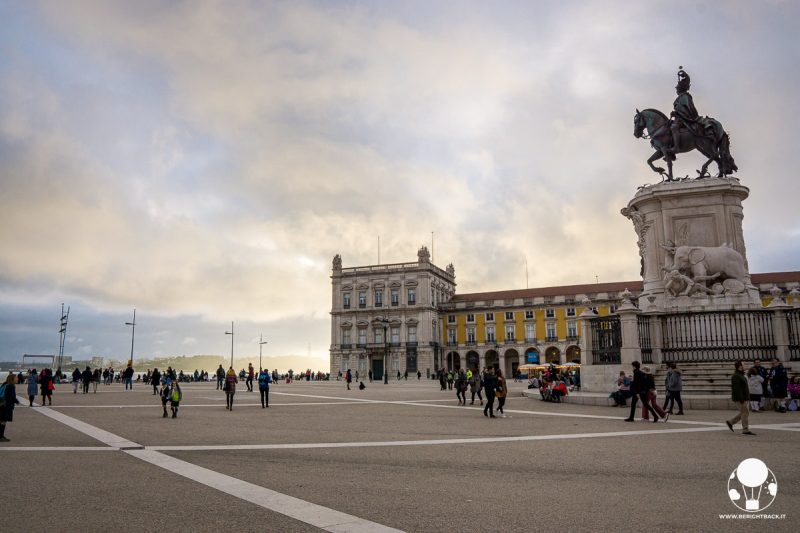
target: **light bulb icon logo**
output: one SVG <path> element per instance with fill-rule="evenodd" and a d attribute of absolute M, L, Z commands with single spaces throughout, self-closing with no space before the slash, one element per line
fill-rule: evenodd
<path fill-rule="evenodd" d="M 733 504 L 741 510 L 752 513 L 763 511 L 772 504 L 777 494 L 778 487 L 776 478 L 773 473 L 764 462 L 756 458 L 749 458 L 742 461 L 731 474 L 728 481 L 728 495 Z"/>

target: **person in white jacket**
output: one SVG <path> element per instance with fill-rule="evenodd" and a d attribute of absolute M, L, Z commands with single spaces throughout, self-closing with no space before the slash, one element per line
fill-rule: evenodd
<path fill-rule="evenodd" d="M 750 406 L 752 412 L 756 412 L 761 411 L 760 405 L 763 389 L 764 378 L 758 373 L 756 367 L 751 367 L 748 371 L 747 379 L 748 381 L 748 386 L 750 394 Z"/>

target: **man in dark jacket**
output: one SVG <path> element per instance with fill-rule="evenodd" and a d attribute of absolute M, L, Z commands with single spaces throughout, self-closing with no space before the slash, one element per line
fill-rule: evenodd
<path fill-rule="evenodd" d="M 740 361 L 735 362 L 735 371 L 731 378 L 732 401 L 739 405 L 739 413 L 731 419 L 726 421 L 727 426 L 733 432 L 733 425 L 737 423 L 741 420 L 743 431 L 742 433 L 746 435 L 756 435 L 749 430 L 748 420 L 749 418 L 749 403 L 750 399 L 748 382 L 744 370 L 744 364 Z"/>
<path fill-rule="evenodd" d="M 493 415 L 496 387 L 496 378 L 494 373 L 494 369 L 492 366 L 488 366 L 483 374 L 483 381 L 484 391 L 486 398 L 486 405 L 484 408 L 484 415 L 494 419 L 495 417 L 494 413 Z"/>
<path fill-rule="evenodd" d="M 774 408 L 776 412 L 786 412 L 785 398 L 787 398 L 788 378 L 787 372 L 778 358 L 774 358 L 772 362 L 772 367 L 769 373 L 769 382 L 774 400 Z"/>
<path fill-rule="evenodd" d="M 78 368 L 75 368 L 75 369 L 72 374 L 73 384 L 73 394 L 77 393 L 78 382 L 79 383 L 80 382 L 82 374 Z"/>
<path fill-rule="evenodd" d="M 222 390 L 225 377 L 225 372 L 221 364 L 220 364 L 216 372 L 217 384 L 217 390 Z"/>
<path fill-rule="evenodd" d="M 90 367 L 86 365 L 86 368 L 81 375 L 83 393 L 86 394 L 89 392 L 89 385 L 92 380 L 92 373 Z"/>
<path fill-rule="evenodd" d="M 153 395 L 159 394 L 159 390 L 158 388 L 160 384 L 161 376 L 160 371 L 155 367 L 151 376 L 151 383 L 153 387 Z"/>
<path fill-rule="evenodd" d="M 636 410 L 637 400 L 641 400 L 643 404 L 653 416 L 653 423 L 658 422 L 659 418 L 655 410 L 650 404 L 648 400 L 648 386 L 645 375 L 640 369 L 641 364 L 637 361 L 632 361 L 633 371 L 633 380 L 630 386 L 631 400 L 631 407 L 629 417 L 623 420 L 633 423 Z"/>

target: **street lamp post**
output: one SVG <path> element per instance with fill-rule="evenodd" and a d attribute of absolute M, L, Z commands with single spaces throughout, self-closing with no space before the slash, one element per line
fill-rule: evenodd
<path fill-rule="evenodd" d="M 262 346 L 268 344 L 268 342 L 267 341 L 263 341 L 263 332 L 260 336 L 259 347 L 259 368 L 260 372 L 263 369 L 262 364 Z"/>
<path fill-rule="evenodd" d="M 231 324 L 231 328 L 230 332 L 225 332 L 226 335 L 231 335 L 231 358 L 230 367 L 233 368 L 234 343 L 234 324 L 233 320 Z"/>
<path fill-rule="evenodd" d="M 136 311 L 134 307 L 133 314 L 133 318 L 132 322 L 126 322 L 125 325 L 128 326 L 132 326 L 131 348 L 130 359 L 129 361 L 132 368 L 133 365 L 134 349 L 135 327 L 136 323 L 135 321 Z"/>

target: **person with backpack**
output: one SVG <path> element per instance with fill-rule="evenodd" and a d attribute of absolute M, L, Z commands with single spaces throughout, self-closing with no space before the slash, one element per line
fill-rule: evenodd
<path fill-rule="evenodd" d="M 16 382 L 17 378 L 13 373 L 9 372 L 3 385 L 0 385 L 0 442 L 7 442 L 11 440 L 5 437 L 6 424 L 13 421 L 13 412 L 16 404 L 20 403 L 16 396 Z"/>
<path fill-rule="evenodd" d="M 76 394 L 77 392 L 78 385 L 80 382 L 82 374 L 78 368 L 75 368 L 75 369 L 72 374 L 73 393 Z"/>
<path fill-rule="evenodd" d="M 42 398 L 42 406 L 46 405 L 47 400 L 49 400 L 49 405 L 52 405 L 52 396 L 54 388 L 53 377 L 51 368 L 46 368 L 41 372 L 40 377 L 40 387 Z"/>
<path fill-rule="evenodd" d="M 262 369 L 259 374 L 258 378 L 258 382 L 261 399 L 262 408 L 268 408 L 269 390 L 270 383 L 273 381 L 267 369 Z"/>
<path fill-rule="evenodd" d="M 507 395 L 506 381 L 501 370 L 497 368 L 496 373 L 496 378 L 495 395 L 498 400 L 498 409 L 501 418 L 506 418 L 503 409 Z"/>
<path fill-rule="evenodd" d="M 236 391 L 236 387 L 237 379 L 236 373 L 232 366 L 227 370 L 225 381 L 224 390 L 226 394 L 226 410 L 232 411 L 234 396 Z"/>
<path fill-rule="evenodd" d="M 36 369 L 31 369 L 28 376 L 27 381 L 27 390 L 29 402 L 31 407 L 33 407 L 33 402 L 37 394 L 38 382 L 38 378 L 37 374 Z"/>
<path fill-rule="evenodd" d="M 464 406 L 466 405 L 466 391 L 468 387 L 467 378 L 465 373 L 463 369 L 460 369 L 455 382 L 458 400 L 458 404 Z"/>
<path fill-rule="evenodd" d="M 673 414 L 674 403 L 677 403 L 678 407 L 678 411 L 677 415 L 684 415 L 682 399 L 680 395 L 682 388 L 682 378 L 681 371 L 677 367 L 676 363 L 672 362 L 667 365 L 669 369 L 665 378 L 666 398 L 664 408 L 669 414 Z"/>
<path fill-rule="evenodd" d="M 176 418 L 178 413 L 179 405 L 182 398 L 182 392 L 179 384 L 177 380 L 171 382 L 169 392 L 169 398 L 172 414 L 172 418 Z"/>

